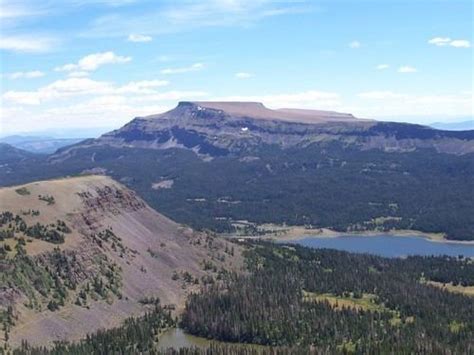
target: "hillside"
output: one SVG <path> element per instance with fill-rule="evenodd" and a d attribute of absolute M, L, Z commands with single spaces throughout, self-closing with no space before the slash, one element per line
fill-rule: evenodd
<path fill-rule="evenodd" d="M 1 275 L 0 302 L 1 320 L 7 330 L 10 345 L 18 345 L 23 338 L 33 344 L 44 344 L 56 340 L 75 340 L 100 328 L 117 326 L 128 316 L 142 314 L 158 297 L 162 305 L 169 305 L 178 312 L 182 309 L 186 295 L 207 282 L 212 282 L 222 270 L 240 270 L 241 262 L 239 248 L 205 234 L 195 233 L 189 228 L 181 226 L 153 210 L 133 192 L 108 177 L 102 176 L 86 176 L 73 178 L 36 182 L 21 186 L 0 189 L 0 263 Z"/>
<path fill-rule="evenodd" d="M 103 135 L 62 149 L 48 157 L 34 157 L 10 162 L 7 171 L 0 171 L 0 183 L 5 186 L 54 177 L 93 172 L 109 175 L 134 190 L 153 207 L 174 220 L 199 229 L 210 229 L 220 232 L 234 232 L 240 227 L 251 233 L 258 233 L 258 226 L 267 223 L 295 225 L 309 225 L 315 228 L 329 228 L 339 231 L 351 231 L 404 229 L 441 233 L 450 239 L 474 240 L 474 131 L 442 131 L 419 125 L 361 120 L 349 114 L 321 111 L 289 109 L 271 110 L 258 103 L 181 102 L 175 109 L 158 115 L 136 118 L 121 128 Z"/>
<path fill-rule="evenodd" d="M 24 159 L 31 158 L 35 156 L 34 154 L 25 150 L 18 148 L 6 143 L 0 142 L 0 162 L 5 168 L 9 163 L 13 162 L 15 163 L 23 160 Z"/>

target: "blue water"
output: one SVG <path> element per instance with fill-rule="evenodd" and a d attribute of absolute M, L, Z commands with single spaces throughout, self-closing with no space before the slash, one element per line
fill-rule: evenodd
<path fill-rule="evenodd" d="M 415 236 L 403 237 L 382 235 L 373 237 L 359 236 L 347 236 L 330 238 L 316 237 L 310 237 L 293 242 L 299 245 L 316 248 L 327 248 L 359 253 L 365 253 L 374 254 L 387 257 L 405 257 L 409 255 L 444 255 L 455 256 L 462 255 L 466 257 L 474 257 L 474 244 L 460 244 L 445 242 L 434 242 L 424 238 Z"/>

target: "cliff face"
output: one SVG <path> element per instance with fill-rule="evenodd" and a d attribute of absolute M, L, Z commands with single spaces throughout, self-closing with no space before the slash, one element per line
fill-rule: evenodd
<path fill-rule="evenodd" d="M 463 154 L 474 152 L 474 131 L 460 132 L 442 131 L 423 126 L 400 123 L 386 123 L 356 118 L 352 115 L 325 111 L 289 109 L 271 110 L 259 103 L 197 102 L 181 102 L 175 109 L 161 114 L 135 119 L 120 129 L 110 132 L 95 140 L 90 140 L 63 150 L 57 155 L 66 154 L 77 148 L 101 145 L 109 145 L 115 147 L 125 147 L 159 149 L 177 148 L 190 149 L 203 156 L 219 156 L 242 152 L 263 144 L 276 145 L 286 148 L 298 146 L 303 147 L 313 144 L 323 144 L 336 141 L 346 145 L 358 147 L 362 150 L 375 148 L 393 152 L 403 152 L 427 148 L 433 148 L 440 152 L 455 154 Z"/>
<path fill-rule="evenodd" d="M 143 313 L 146 309 L 146 299 L 160 298 L 161 304 L 170 305 L 179 312 L 187 294 L 198 288 L 204 278 L 212 278 L 216 276 L 213 270 L 203 268 L 203 260 L 217 268 L 231 270 L 240 268 L 240 256 L 238 247 L 181 226 L 153 210 L 131 190 L 105 176 L 86 176 L 84 177 L 37 182 L 18 187 L 0 189 L 0 211 L 3 217 L 0 229 L 8 236 L 0 241 L 0 248 L 7 244 L 11 246 L 6 256 L 0 255 L 0 268 L 4 282 L 0 287 L 0 315 L 11 314 L 12 320 L 9 329 L 10 345 L 19 344 L 23 338 L 34 344 L 45 344 L 55 340 L 78 339 L 98 329 L 119 325 L 126 317 Z M 65 240 L 53 243 L 43 238 L 50 230 L 56 230 Z M 28 228 L 38 224 L 43 232 L 36 236 L 21 226 Z M 19 239 L 25 239 L 24 255 L 15 249 Z"/>

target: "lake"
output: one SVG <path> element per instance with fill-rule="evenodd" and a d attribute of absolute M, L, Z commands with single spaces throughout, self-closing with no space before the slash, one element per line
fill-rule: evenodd
<path fill-rule="evenodd" d="M 455 256 L 462 255 L 468 257 L 474 257 L 474 244 L 464 244 L 445 242 L 435 242 L 425 238 L 414 236 L 398 236 L 381 235 L 377 236 L 352 236 L 330 237 L 310 237 L 291 242 L 304 246 L 316 248 L 324 248 L 335 249 L 359 253 L 368 253 L 388 257 L 404 257 L 410 255 L 444 255 Z"/>

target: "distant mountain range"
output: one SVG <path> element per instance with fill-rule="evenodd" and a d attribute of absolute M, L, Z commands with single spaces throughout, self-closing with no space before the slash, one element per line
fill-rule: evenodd
<path fill-rule="evenodd" d="M 13 135 L 1 138 L 0 137 L 0 142 L 9 144 L 17 148 L 36 153 L 47 154 L 54 153 L 58 149 L 62 147 L 77 143 L 85 138 L 58 138 L 39 136 L 31 136 Z"/>
<path fill-rule="evenodd" d="M 474 119 L 469 119 L 469 120 L 454 122 L 437 122 L 430 124 L 430 126 L 437 129 L 448 130 L 474 130 Z"/>
<path fill-rule="evenodd" d="M 55 153 L 46 157 L 24 155 L 21 159 L 10 159 L 0 172 L 0 184 L 10 185 L 58 176 L 89 173 L 107 174 L 138 192 L 150 205 L 174 220 L 201 229 L 210 229 L 220 232 L 234 231 L 237 220 L 257 224 L 272 223 L 331 228 L 340 231 L 407 229 L 443 233 L 452 239 L 474 239 L 474 131 L 439 130 L 419 125 L 359 119 L 350 114 L 322 111 L 289 109 L 271 110 L 258 103 L 232 102 L 180 102 L 176 108 L 162 114 L 136 118 L 118 130 L 107 133 L 96 139 L 89 139 L 61 148 Z"/>

